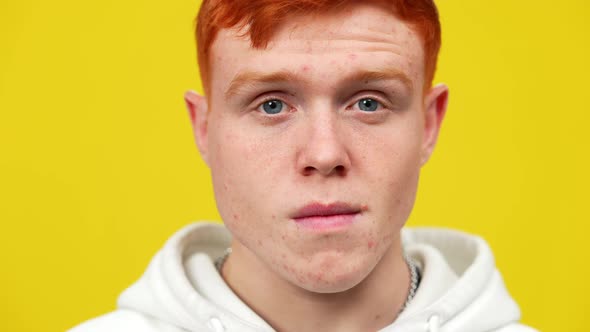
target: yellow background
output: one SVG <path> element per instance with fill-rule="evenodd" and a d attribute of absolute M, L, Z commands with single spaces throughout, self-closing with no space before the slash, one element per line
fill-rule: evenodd
<path fill-rule="evenodd" d="M 86 319 L 114 309 L 116 295 L 140 276 L 153 254 L 174 231 L 196 219 L 217 219 L 208 172 L 196 151 L 182 97 L 186 89 L 199 89 L 192 23 L 199 1 L 79 1 L 1 0 L 0 5 L 0 288 L 0 331 L 61 331 Z M 445 225 L 481 234 L 490 242 L 508 287 L 523 309 L 523 321 L 545 331 L 588 331 L 589 286 L 587 280 L 589 270 L 588 155 L 589 100 L 589 10 L 587 1 L 475 1 L 439 0 L 443 28 L 443 46 L 436 80 L 447 82 L 451 88 L 450 107 L 434 157 L 425 168 L 411 225 Z"/>

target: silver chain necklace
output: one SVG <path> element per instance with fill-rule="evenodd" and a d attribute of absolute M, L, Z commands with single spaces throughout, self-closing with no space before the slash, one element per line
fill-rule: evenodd
<path fill-rule="evenodd" d="M 405 310 L 414 297 L 418 288 L 420 281 L 420 277 L 417 265 L 414 260 L 410 257 L 404 252 L 403 256 L 406 263 L 410 271 L 410 288 L 404 304 L 398 313 L 398 317 L 401 312 Z"/>
<path fill-rule="evenodd" d="M 405 253 L 404 252 L 403 256 L 406 263 L 410 271 L 410 288 L 408 294 L 404 303 L 398 313 L 398 317 L 404 309 L 405 310 L 414 297 L 418 288 L 420 281 L 420 277 L 417 265 L 414 260 Z M 215 260 L 215 267 L 221 275 L 222 268 L 228 257 L 232 252 L 231 248 L 226 248 L 224 255 Z"/>

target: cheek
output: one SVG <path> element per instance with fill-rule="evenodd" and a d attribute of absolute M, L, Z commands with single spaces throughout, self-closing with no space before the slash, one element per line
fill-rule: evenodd
<path fill-rule="evenodd" d="M 367 161 L 373 160 L 364 166 L 365 171 L 369 173 L 374 191 L 370 194 L 379 219 L 390 221 L 382 223 L 382 227 L 391 228 L 402 227 L 410 213 L 414 203 L 420 169 L 420 131 L 413 125 L 408 125 L 405 130 L 393 130 L 379 137 L 381 143 L 377 149 L 371 150 L 371 155 L 367 155 Z"/>
<path fill-rule="evenodd" d="M 219 125 L 212 128 L 210 132 L 210 155 L 211 173 L 217 206 L 223 220 L 230 227 L 251 227 L 254 223 L 259 224 L 270 222 L 271 214 L 266 211 L 265 207 L 272 206 L 273 193 L 277 190 L 279 173 L 275 170 L 282 168 L 278 166 L 277 150 L 272 141 L 258 138 L 255 132 L 246 128 L 240 129 L 236 124 L 236 120 L 219 120 Z M 260 204 L 266 202 L 269 204 Z"/>

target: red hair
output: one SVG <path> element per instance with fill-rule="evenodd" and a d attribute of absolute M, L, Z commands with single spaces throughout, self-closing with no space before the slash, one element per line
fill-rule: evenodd
<path fill-rule="evenodd" d="M 209 74 L 209 50 L 215 39 L 218 32 L 222 29 L 250 27 L 246 33 L 250 38 L 252 47 L 262 49 L 266 47 L 274 35 L 277 24 L 283 21 L 288 15 L 299 14 L 308 14 L 332 10 L 341 6 L 354 4 L 356 0 L 203 0 L 201 8 L 197 17 L 196 31 L 198 62 L 202 81 L 206 94 L 209 90 L 210 79 Z M 392 14 L 411 26 L 416 33 L 421 37 L 424 51 L 424 89 L 430 89 L 433 80 L 441 41 L 441 31 L 438 12 L 433 0 L 368 0 L 391 10 Z"/>

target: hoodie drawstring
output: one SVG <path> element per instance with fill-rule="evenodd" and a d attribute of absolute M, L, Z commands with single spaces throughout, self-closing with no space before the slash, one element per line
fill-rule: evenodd
<path fill-rule="evenodd" d="M 214 317 L 209 318 L 208 323 L 207 321 L 207 326 L 211 331 L 216 332 L 223 332 L 225 331 L 225 327 L 223 325 L 221 321 L 218 317 L 212 316 Z"/>
<path fill-rule="evenodd" d="M 440 322 L 439 316 L 438 315 L 434 315 L 430 317 L 428 321 L 428 332 L 439 332 Z"/>

